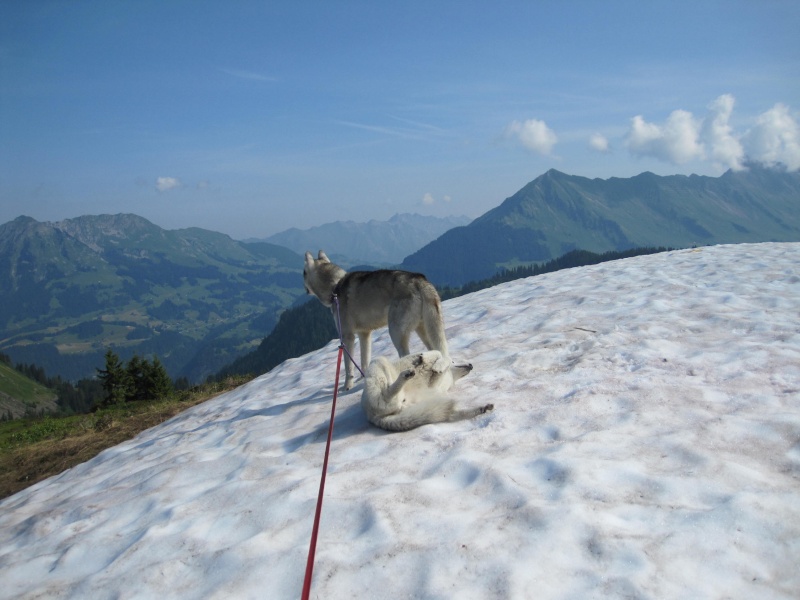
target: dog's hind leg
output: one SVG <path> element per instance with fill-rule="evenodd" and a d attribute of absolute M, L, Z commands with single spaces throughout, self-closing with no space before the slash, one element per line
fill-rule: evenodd
<path fill-rule="evenodd" d="M 410 338 L 412 333 L 417 327 L 419 320 L 419 308 L 412 299 L 403 299 L 392 303 L 389 307 L 388 312 L 388 328 L 390 337 L 400 357 L 406 356 L 410 354 Z"/>
<path fill-rule="evenodd" d="M 371 361 L 371 332 L 362 333 L 358 333 L 361 359 L 361 368 L 365 373 Z"/>
<path fill-rule="evenodd" d="M 410 347 L 409 343 L 410 339 L 410 330 L 404 328 L 390 321 L 389 324 L 389 331 L 390 337 L 400 357 L 406 356 L 410 354 Z"/>
<path fill-rule="evenodd" d="M 348 355 L 345 359 L 345 377 L 344 390 L 349 390 L 354 386 L 353 363 L 349 358 L 353 355 L 355 348 L 355 335 L 350 332 L 342 333 L 342 340 L 347 351 Z"/>
<path fill-rule="evenodd" d="M 417 334 L 425 346 L 429 350 L 437 350 L 439 349 L 434 347 L 426 328 L 424 322 L 421 322 L 415 330 Z"/>

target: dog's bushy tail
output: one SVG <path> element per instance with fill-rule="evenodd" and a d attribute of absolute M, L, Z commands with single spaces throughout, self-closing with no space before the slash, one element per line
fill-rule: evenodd
<path fill-rule="evenodd" d="M 371 420 L 373 424 L 383 429 L 396 432 L 407 431 L 426 424 L 455 421 L 473 418 L 490 411 L 494 408 L 492 404 L 487 404 L 479 407 L 464 409 L 458 409 L 454 400 L 445 397 L 433 395 L 409 406 L 404 406 L 402 410 L 395 414 L 376 418 Z"/>

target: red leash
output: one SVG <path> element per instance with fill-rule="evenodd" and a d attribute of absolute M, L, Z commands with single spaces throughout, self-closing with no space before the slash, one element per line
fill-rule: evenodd
<path fill-rule="evenodd" d="M 344 348 L 343 344 L 340 344 L 339 348 L 331 413 L 323 464 L 319 491 L 308 556 L 304 584 L 301 599 L 305 600 L 309 599 L 314 563 L 314 559 L 321 513 L 330 447 L 334 424 L 334 418 L 338 391 L 338 387 L 342 355 Z"/>

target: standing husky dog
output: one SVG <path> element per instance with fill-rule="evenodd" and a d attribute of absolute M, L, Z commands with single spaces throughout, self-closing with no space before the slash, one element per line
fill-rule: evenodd
<path fill-rule="evenodd" d="M 309 251 L 305 255 L 304 282 L 307 292 L 317 297 L 325 306 L 330 307 L 336 320 L 336 307 L 333 302 L 334 293 L 338 298 L 343 342 L 349 354 L 353 356 L 356 333 L 359 337 L 362 369 L 367 369 L 371 355 L 371 331 L 387 325 L 391 339 L 400 356 L 408 355 L 410 335 L 414 330 L 428 349 L 438 350 L 441 354 L 442 368 L 449 362 L 449 358 L 439 295 L 423 274 L 396 270 L 358 271 L 348 273 L 330 261 L 321 249 L 316 260 Z M 344 389 L 352 389 L 354 380 L 351 360 L 345 360 L 346 377 Z"/>
<path fill-rule="evenodd" d="M 381 428 L 392 431 L 406 431 L 425 424 L 452 421 L 471 418 L 492 410 L 492 404 L 469 409 L 456 409 L 454 400 L 447 398 L 445 394 L 453 385 L 455 381 L 468 374 L 472 369 L 472 365 L 448 365 L 441 371 L 441 354 L 437 351 L 429 351 L 424 353 L 406 356 L 394 362 L 379 356 L 369 367 L 361 400 L 362 407 L 371 423 Z"/>

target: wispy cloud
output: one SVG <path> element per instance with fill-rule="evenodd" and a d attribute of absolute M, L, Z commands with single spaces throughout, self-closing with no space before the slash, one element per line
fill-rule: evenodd
<path fill-rule="evenodd" d="M 396 121 L 410 126 L 417 131 L 424 131 L 440 135 L 449 135 L 448 131 L 438 126 L 428 123 L 418 121 L 395 116 L 391 116 L 390 118 Z"/>
<path fill-rule="evenodd" d="M 348 121 L 337 120 L 335 123 L 349 127 L 386 135 L 402 138 L 416 138 L 420 137 L 419 132 L 413 131 L 407 129 L 393 128 L 365 124 Z"/>
<path fill-rule="evenodd" d="M 232 69 L 222 68 L 221 71 L 227 74 L 237 78 L 255 81 L 268 82 L 274 82 L 278 80 L 276 78 L 259 73 L 245 70 Z"/>
<path fill-rule="evenodd" d="M 344 120 L 336 120 L 335 123 L 344 126 L 402 139 L 408 139 L 417 140 L 441 138 L 449 136 L 450 132 L 437 126 L 431 124 L 395 117 L 389 117 L 394 121 L 406 125 L 405 127 L 395 126 L 374 125 Z"/>

